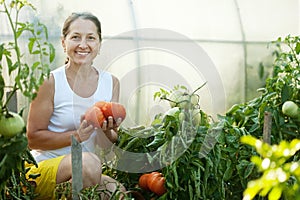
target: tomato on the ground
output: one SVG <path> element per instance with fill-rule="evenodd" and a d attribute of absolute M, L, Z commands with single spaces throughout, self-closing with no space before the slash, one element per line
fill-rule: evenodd
<path fill-rule="evenodd" d="M 139 184 L 140 188 L 144 189 L 145 190 L 149 190 L 149 188 L 147 182 L 150 175 L 151 174 L 148 173 L 141 175 L 139 179 Z"/>
<path fill-rule="evenodd" d="M 165 182 L 166 181 L 165 178 L 162 173 L 156 172 L 151 172 L 147 180 L 147 185 L 150 190 L 156 194 L 160 196 L 166 193 Z"/>

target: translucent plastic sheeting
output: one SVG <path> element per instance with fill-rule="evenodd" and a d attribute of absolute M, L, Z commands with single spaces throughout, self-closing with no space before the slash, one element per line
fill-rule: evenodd
<path fill-rule="evenodd" d="M 33 20 L 37 17 L 41 19 L 48 27 L 52 41 L 56 48 L 56 58 L 52 69 L 62 65 L 65 58 L 60 42 L 61 27 L 65 18 L 73 12 L 82 11 L 89 11 L 98 16 L 102 23 L 103 43 L 101 54 L 94 63 L 96 67 L 103 68 L 115 74 L 121 81 L 121 101 L 129 110 L 129 124 L 149 123 L 155 114 L 166 111 L 169 107 L 165 103 L 153 101 L 153 93 L 161 87 L 169 89 L 175 84 L 185 84 L 192 90 L 207 81 L 207 86 L 200 91 L 202 109 L 213 115 L 225 112 L 232 104 L 244 101 L 257 95 L 256 89 L 264 85 L 264 80 L 258 76 L 259 63 L 266 63 L 266 72 L 270 71 L 272 62 L 271 53 L 272 49 L 267 48 L 268 43 L 280 37 L 299 34 L 299 0 L 293 0 L 195 0 L 188 0 L 184 1 L 174 0 L 112 0 L 108 1 L 100 0 L 69 0 L 61 1 L 57 0 L 45 1 L 31 1 L 37 8 L 37 16 L 30 13 L 22 13 L 22 17 Z M 2 20 L 0 34 L 9 37 L 9 31 L 6 21 Z M 143 38 L 143 34 L 137 30 L 147 31 L 147 38 Z M 200 46 L 197 50 L 193 49 L 194 45 Z M 216 75 L 210 77 L 210 73 Z"/>

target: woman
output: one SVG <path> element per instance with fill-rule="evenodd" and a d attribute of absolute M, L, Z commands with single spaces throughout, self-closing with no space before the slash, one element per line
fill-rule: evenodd
<path fill-rule="evenodd" d="M 37 184 L 36 191 L 39 195 L 38 199 L 49 199 L 54 198 L 53 193 L 56 184 L 72 180 L 72 171 L 70 149 L 72 135 L 81 143 L 83 148 L 82 161 L 83 185 L 84 188 L 109 182 L 105 187 L 112 192 L 118 188 L 125 192 L 125 189 L 118 182 L 111 178 L 102 174 L 100 159 L 92 152 L 96 145 L 107 145 L 117 140 L 117 134 L 116 129 L 123 119 L 118 119 L 115 124 L 111 116 L 103 125 L 102 129 L 96 129 L 91 125 L 82 117 L 86 110 L 98 101 L 113 101 L 117 102 L 119 98 L 119 80 L 110 73 L 96 69 L 93 65 L 93 61 L 99 52 L 101 44 L 101 26 L 99 20 L 93 15 L 89 13 L 74 13 L 66 19 L 62 31 L 62 45 L 67 55 L 67 63 L 51 72 L 49 79 L 45 80 L 39 89 L 37 96 L 31 104 L 28 116 L 27 131 L 28 142 L 29 146 L 32 150 L 32 154 L 38 163 L 38 168 L 32 167 L 29 173 L 39 173 L 42 175 L 35 180 Z M 96 140 L 99 144 L 94 144 Z"/>

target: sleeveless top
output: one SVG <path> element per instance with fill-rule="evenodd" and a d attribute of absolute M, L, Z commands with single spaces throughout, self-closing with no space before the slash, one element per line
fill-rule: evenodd
<path fill-rule="evenodd" d="M 112 75 L 107 72 L 101 71 L 97 69 L 99 75 L 97 88 L 93 95 L 89 97 L 85 98 L 79 96 L 75 93 L 73 91 L 68 83 L 65 71 L 65 65 L 56 69 L 51 72 L 53 75 L 55 84 L 54 101 L 54 110 L 50 119 L 50 122 L 48 126 L 48 131 L 59 132 L 71 131 L 79 128 L 80 124 L 80 119 L 87 109 L 92 106 L 95 102 L 100 101 L 111 101 L 112 97 L 113 86 Z M 53 158 L 71 153 L 71 146 L 67 146 L 59 149 L 51 150 L 32 150 L 31 152 L 33 156 L 37 162 L 51 158 Z M 89 139 L 81 143 L 83 151 L 87 151 L 94 152 L 94 139 L 96 135 L 96 130 Z M 75 83 L 76 86 L 76 80 Z"/>

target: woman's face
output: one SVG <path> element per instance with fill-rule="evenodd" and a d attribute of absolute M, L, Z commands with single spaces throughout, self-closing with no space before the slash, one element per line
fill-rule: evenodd
<path fill-rule="evenodd" d="M 97 32 L 97 27 L 92 21 L 79 18 L 72 22 L 69 28 L 69 32 L 65 38 L 62 38 L 62 44 L 69 58 L 69 62 L 78 65 L 91 65 L 94 59 L 97 55 L 99 51 L 101 43 L 100 44 L 99 36 Z"/>

